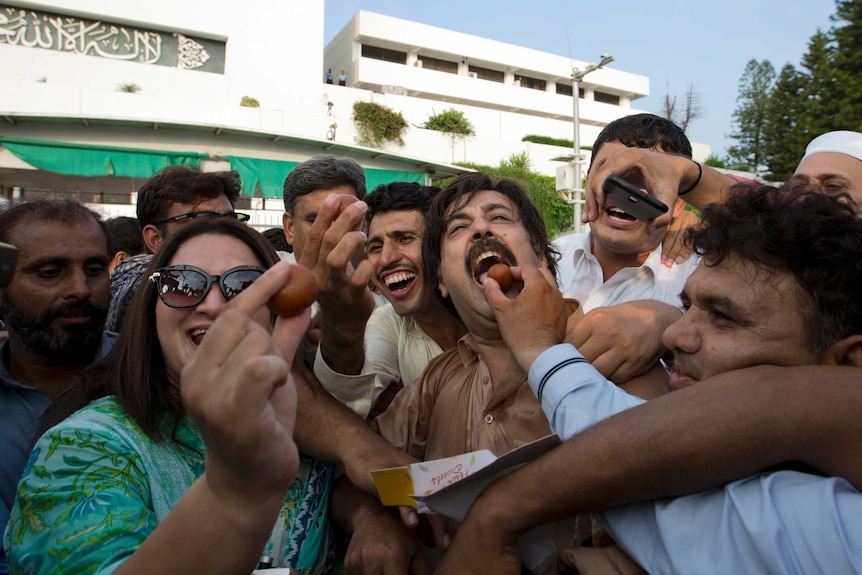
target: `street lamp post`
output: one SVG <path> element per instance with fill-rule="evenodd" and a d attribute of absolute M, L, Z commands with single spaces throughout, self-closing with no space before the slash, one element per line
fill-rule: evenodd
<path fill-rule="evenodd" d="M 574 227 L 580 230 L 582 205 L 583 204 L 582 169 L 585 159 L 581 151 L 579 130 L 580 126 L 579 109 L 579 84 L 587 74 L 601 68 L 614 61 L 614 57 L 607 54 L 602 54 L 599 64 L 589 64 L 582 70 L 576 67 L 572 68 L 573 114 L 573 152 L 572 165 L 574 172 L 574 187 L 573 191 L 574 213 Z"/>

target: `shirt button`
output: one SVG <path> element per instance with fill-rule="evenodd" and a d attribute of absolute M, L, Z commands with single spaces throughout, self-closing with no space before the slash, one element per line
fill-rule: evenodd
<path fill-rule="evenodd" d="M 487 385 L 489 382 L 489 378 L 488 376 L 484 376 L 482 379 L 482 383 L 485 385 Z"/>
<path fill-rule="evenodd" d="M 487 424 L 489 424 L 493 423 L 494 419 L 493 415 L 489 414 L 487 414 L 484 419 Z"/>

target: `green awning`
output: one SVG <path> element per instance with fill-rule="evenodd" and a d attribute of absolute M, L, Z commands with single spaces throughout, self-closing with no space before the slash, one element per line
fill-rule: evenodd
<path fill-rule="evenodd" d="M 196 164 L 208 155 L 191 152 L 175 152 L 134 148 L 125 148 L 32 140 L 0 138 L 0 143 L 17 157 L 38 169 L 63 174 L 91 177 L 106 176 L 148 178 L 160 170 L 170 165 L 185 164 Z"/>
<path fill-rule="evenodd" d="M 176 152 L 136 148 L 127 148 L 47 141 L 0 138 L 0 143 L 18 158 L 38 169 L 68 175 L 91 177 L 106 176 L 129 177 L 144 179 L 148 178 L 169 165 L 188 164 L 198 165 L 201 159 L 210 158 L 208 154 L 192 152 Z M 299 162 L 230 156 L 225 156 L 232 168 L 240 174 L 244 195 L 253 196 L 258 187 L 263 197 L 269 199 L 282 197 L 283 184 L 285 177 Z M 424 172 L 387 170 L 364 168 L 369 192 L 381 184 L 399 181 L 426 183 L 428 175 Z"/>
<path fill-rule="evenodd" d="M 283 186 L 285 178 L 293 168 L 297 166 L 299 162 L 293 162 L 232 156 L 228 156 L 224 158 L 230 161 L 231 169 L 238 171 L 243 183 L 244 193 L 253 196 L 258 185 L 264 198 L 283 198 Z M 426 184 L 427 176 L 426 172 L 417 172 L 364 168 L 366 179 L 366 185 L 369 192 L 379 185 L 399 181 Z"/>

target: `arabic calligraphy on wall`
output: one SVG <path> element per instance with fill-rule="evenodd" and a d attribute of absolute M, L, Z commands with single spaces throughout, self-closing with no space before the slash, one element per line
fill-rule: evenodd
<path fill-rule="evenodd" d="M 4 44 L 57 51 L 118 60 L 224 74 L 225 46 L 224 42 L 174 33 L 162 32 L 102 21 L 62 15 L 0 4 L 0 45 Z"/>

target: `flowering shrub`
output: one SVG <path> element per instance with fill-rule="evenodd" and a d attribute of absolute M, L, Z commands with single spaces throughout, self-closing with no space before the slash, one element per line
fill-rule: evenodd
<path fill-rule="evenodd" d="M 396 112 L 385 106 L 371 102 L 362 102 L 358 101 L 353 104 L 353 120 L 357 129 L 356 142 L 360 145 L 379 148 L 386 142 L 396 142 L 400 145 L 404 145 L 402 135 L 408 124 L 400 112 Z"/>

